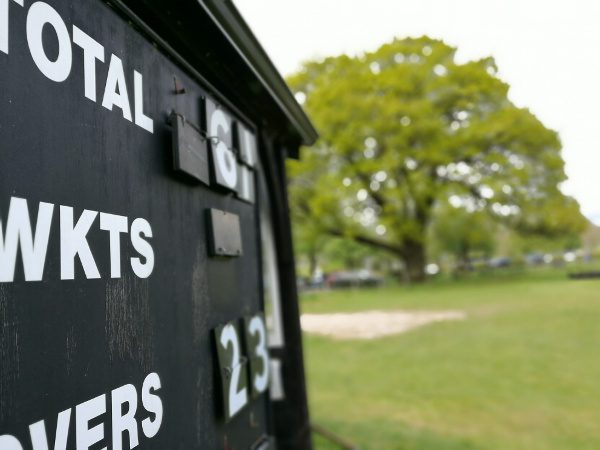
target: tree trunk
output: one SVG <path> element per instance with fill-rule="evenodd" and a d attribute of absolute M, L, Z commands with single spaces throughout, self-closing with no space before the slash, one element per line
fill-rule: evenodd
<path fill-rule="evenodd" d="M 426 260 L 424 243 L 413 240 L 406 240 L 403 245 L 402 258 L 404 262 L 406 271 L 406 276 L 409 283 L 421 283 L 425 281 L 426 277 L 425 270 Z"/>
<path fill-rule="evenodd" d="M 461 247 L 456 256 L 456 269 L 455 269 L 457 273 L 464 272 L 468 272 L 471 267 L 469 255 L 470 253 L 470 249 L 468 243 L 464 243 Z"/>
<path fill-rule="evenodd" d="M 391 243 L 379 240 L 370 236 L 357 235 L 351 237 L 356 242 L 369 246 L 387 251 L 399 257 L 405 265 L 406 279 L 409 283 L 422 283 L 426 280 L 425 267 L 426 261 L 424 239 L 420 240 L 414 239 L 407 239 L 400 243 Z M 343 237 L 344 235 L 339 229 L 328 229 L 327 232 L 333 236 Z M 423 219 L 422 233 L 425 234 L 426 221 Z"/>

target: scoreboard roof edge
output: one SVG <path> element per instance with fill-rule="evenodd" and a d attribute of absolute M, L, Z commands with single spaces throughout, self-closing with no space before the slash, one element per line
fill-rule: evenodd
<path fill-rule="evenodd" d="M 295 99 L 289 88 L 280 74 L 233 3 L 229 0 L 198 0 L 230 40 L 240 54 L 248 63 L 264 85 L 302 135 L 304 145 L 312 145 L 318 137 L 318 133 L 308 117 Z"/>
<path fill-rule="evenodd" d="M 197 71 L 216 93 L 233 103 L 240 112 L 276 136 L 286 145 L 291 156 L 296 156 L 299 144 L 312 145 L 318 137 L 317 131 L 243 18 L 231 0 L 183 0 L 175 2 L 171 0 L 107 0 L 138 25 L 145 27 L 164 42 L 169 49 Z"/>

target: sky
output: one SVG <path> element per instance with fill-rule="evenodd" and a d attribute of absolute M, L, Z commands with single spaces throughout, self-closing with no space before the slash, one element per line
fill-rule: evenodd
<path fill-rule="evenodd" d="M 351 55 L 375 49 L 394 38 L 428 36 L 441 39 L 458 48 L 457 58 L 459 62 L 493 56 L 499 68 L 499 76 L 511 86 L 509 97 L 517 106 L 529 108 L 546 126 L 558 131 L 561 137 L 568 179 L 563 188 L 564 192 L 575 197 L 580 203 L 584 214 L 600 226 L 600 0 L 594 0 L 278 0 L 233 0 L 280 72 L 285 75 L 297 71 L 302 61 L 345 53 Z"/>

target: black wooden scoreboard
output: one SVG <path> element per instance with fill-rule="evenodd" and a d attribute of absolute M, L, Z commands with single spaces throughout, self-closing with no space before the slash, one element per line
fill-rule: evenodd
<path fill-rule="evenodd" d="M 309 428 L 284 165 L 285 158 L 297 156 L 299 146 L 316 140 L 315 130 L 230 1 L 164 0 L 102 1 L 98 0 L 0 0 L 0 450 L 257 449 L 310 449 Z"/>

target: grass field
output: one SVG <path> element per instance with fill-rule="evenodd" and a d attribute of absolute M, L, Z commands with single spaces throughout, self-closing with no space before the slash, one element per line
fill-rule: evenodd
<path fill-rule="evenodd" d="M 468 314 L 468 320 L 434 324 L 403 334 L 370 341 L 337 341 L 322 337 L 305 335 L 305 351 L 312 420 L 353 441 L 362 449 L 381 450 L 395 449 L 438 450 L 462 449 L 543 450 L 600 449 L 600 281 L 569 281 L 564 274 L 544 273 L 540 274 L 454 282 L 443 282 L 417 287 L 386 287 L 381 289 L 309 293 L 302 297 L 302 311 L 313 313 L 406 309 L 427 309 L 462 310 Z M 316 437 L 316 450 L 340 448 Z"/>

